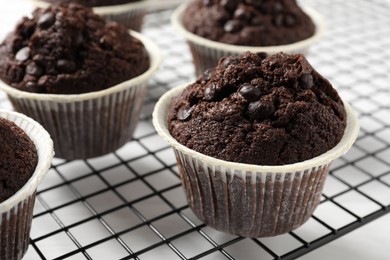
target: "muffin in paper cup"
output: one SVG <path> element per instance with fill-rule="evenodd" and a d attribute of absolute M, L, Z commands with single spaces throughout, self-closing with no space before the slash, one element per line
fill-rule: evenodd
<path fill-rule="evenodd" d="M 144 45 L 149 55 L 150 61 L 150 68 L 141 75 L 109 88 L 99 91 L 80 94 L 44 94 L 25 92 L 12 87 L 0 81 L 0 89 L 6 92 L 15 110 L 25 114 L 41 123 L 52 137 L 57 157 L 67 159 L 82 159 L 95 157 L 109 153 L 122 146 L 131 139 L 139 118 L 140 113 L 147 90 L 147 82 L 157 70 L 161 62 L 161 55 L 158 47 L 150 40 L 135 32 L 131 32 L 131 35 L 140 40 Z"/>
<path fill-rule="evenodd" d="M 228 233 L 246 237 L 256 237 L 273 236 L 288 232 L 300 226 L 308 220 L 319 203 L 324 184 L 332 161 L 346 153 L 350 148 L 358 136 L 359 126 L 357 119 L 349 105 L 344 101 L 347 117 L 347 126 L 340 142 L 332 149 L 321 155 L 302 162 L 278 166 L 265 166 L 230 162 L 211 157 L 192 150 L 181 144 L 169 133 L 167 120 L 169 108 L 172 99 L 182 91 L 187 85 L 175 88 L 164 94 L 156 104 L 153 114 L 153 123 L 158 134 L 173 147 L 187 200 L 195 215 L 206 224 L 218 230 Z"/>
<path fill-rule="evenodd" d="M 147 12 L 148 4 L 146 0 L 140 0 L 140 1 L 108 6 L 101 6 L 93 7 L 94 13 L 98 14 L 105 18 L 105 19 L 115 21 L 122 24 L 128 28 L 136 31 L 140 31 L 142 27 L 144 17 Z M 34 6 L 40 8 L 47 8 L 51 3 L 45 1 L 39 0 L 29 0 Z"/>
<path fill-rule="evenodd" d="M 210 40 L 195 34 L 187 30 L 183 25 L 182 18 L 189 3 L 187 2 L 176 8 L 171 17 L 171 21 L 172 25 L 180 35 L 184 37 L 188 44 L 191 52 L 196 75 L 199 75 L 206 70 L 217 65 L 220 58 L 227 56 L 239 55 L 246 51 L 255 52 L 264 52 L 268 54 L 272 54 L 280 52 L 291 53 L 300 53 L 307 54 L 309 47 L 319 40 L 323 36 L 325 29 L 325 23 L 321 15 L 313 9 L 308 7 L 301 8 L 311 18 L 315 26 L 315 33 L 310 37 L 301 41 L 295 42 L 290 44 L 274 46 L 245 46 L 233 45 Z"/>
<path fill-rule="evenodd" d="M 37 151 L 38 161 L 36 168 L 32 175 L 25 185 L 13 195 L 4 201 L 0 203 L 0 239 L 1 243 L 0 250 L 0 259 L 7 260 L 22 259 L 29 246 L 30 238 L 30 232 L 32 221 L 34 205 L 37 187 L 41 182 L 49 169 L 53 155 L 53 143 L 48 133 L 40 124 L 28 117 L 19 113 L 10 111 L 0 110 L 0 117 L 13 122 L 24 131 L 34 144 Z"/>

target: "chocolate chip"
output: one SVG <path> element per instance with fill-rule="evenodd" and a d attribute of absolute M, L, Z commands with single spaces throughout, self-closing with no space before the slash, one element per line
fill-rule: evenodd
<path fill-rule="evenodd" d="M 298 81 L 301 88 L 306 89 L 312 88 L 314 85 L 314 83 L 312 75 L 307 73 L 303 73 L 305 74 L 302 74 Z"/>
<path fill-rule="evenodd" d="M 29 47 L 25 47 L 21 49 L 16 53 L 15 58 L 15 59 L 19 61 L 23 61 L 27 60 L 30 56 L 30 49 Z"/>
<path fill-rule="evenodd" d="M 277 13 L 279 13 L 285 9 L 283 6 L 283 1 L 264 1 L 262 8 L 262 12 L 266 12 L 265 13 L 274 15 Z"/>
<path fill-rule="evenodd" d="M 220 3 L 220 5 L 226 9 L 226 10 L 231 12 L 234 11 L 237 6 L 237 4 L 238 4 L 236 0 L 221 0 Z"/>
<path fill-rule="evenodd" d="M 214 99 L 216 95 L 216 85 L 215 83 L 211 83 L 209 84 L 208 84 L 204 91 L 204 99 L 210 101 Z"/>
<path fill-rule="evenodd" d="M 34 61 L 38 62 L 38 63 L 43 61 L 44 60 L 44 56 L 41 54 L 37 54 L 33 56 L 32 59 Z"/>
<path fill-rule="evenodd" d="M 29 74 L 25 74 L 23 80 L 25 82 L 33 81 L 34 83 L 37 79 L 37 77 Z"/>
<path fill-rule="evenodd" d="M 26 67 L 26 72 L 27 74 L 39 77 L 40 76 L 43 74 L 43 69 L 34 62 L 29 63 Z"/>
<path fill-rule="evenodd" d="M 64 14 L 61 10 L 59 13 L 58 11 L 55 15 L 55 20 L 59 21 L 58 22 L 58 23 L 62 23 L 61 22 L 64 18 Z"/>
<path fill-rule="evenodd" d="M 296 21 L 296 17 L 290 14 L 279 14 L 274 17 L 273 22 L 275 26 L 285 26 L 290 27 L 295 25 Z"/>
<path fill-rule="evenodd" d="M 20 33 L 26 38 L 30 38 L 30 36 L 34 33 L 35 29 L 35 22 L 32 20 L 24 20 L 24 21 L 21 28 L 20 29 Z"/>
<path fill-rule="evenodd" d="M 239 21 L 235 20 L 230 20 L 226 22 L 224 26 L 224 31 L 229 33 L 233 33 L 238 31 L 242 28 L 242 24 Z"/>
<path fill-rule="evenodd" d="M 36 82 L 30 81 L 29 80 L 26 84 L 26 87 L 31 88 L 35 87 L 37 85 Z"/>
<path fill-rule="evenodd" d="M 283 4 L 279 2 L 275 2 L 274 6 L 274 10 L 278 12 L 278 11 L 282 11 L 283 9 Z"/>
<path fill-rule="evenodd" d="M 266 52 L 258 52 L 256 53 L 258 57 L 259 56 L 261 59 L 264 59 L 269 56 L 268 55 Z"/>
<path fill-rule="evenodd" d="M 260 120 L 269 118 L 274 114 L 275 110 L 274 104 L 272 102 L 268 101 L 257 101 L 255 102 L 249 103 L 248 107 L 248 111 L 247 111 L 250 118 L 254 120 L 256 119 Z"/>
<path fill-rule="evenodd" d="M 262 1 L 258 0 L 245 0 L 245 4 L 246 3 L 250 5 L 252 5 L 256 7 L 261 7 Z"/>
<path fill-rule="evenodd" d="M 284 24 L 289 27 L 294 26 L 296 22 L 296 20 L 295 16 L 294 16 L 290 14 L 289 14 L 285 16 L 284 19 Z"/>
<path fill-rule="evenodd" d="M 238 7 L 234 13 L 234 18 L 236 18 L 243 21 L 247 21 L 251 19 L 252 15 L 250 11 L 245 8 L 241 7 L 239 9 Z"/>
<path fill-rule="evenodd" d="M 253 101 L 254 100 L 258 100 L 262 93 L 261 92 L 259 88 L 257 88 L 251 84 L 249 83 L 245 83 L 239 87 L 238 93 L 242 96 L 247 100 Z"/>
<path fill-rule="evenodd" d="M 50 27 L 50 26 L 54 24 L 55 20 L 55 18 L 53 14 L 51 13 L 44 13 L 39 19 L 37 23 L 40 28 L 42 29 L 46 29 Z"/>
<path fill-rule="evenodd" d="M 275 16 L 273 20 L 273 24 L 278 27 L 283 26 L 284 22 L 284 16 L 283 14 L 279 14 Z"/>
<path fill-rule="evenodd" d="M 60 59 L 59 61 L 58 59 L 56 66 L 61 72 L 68 73 L 72 72 L 76 69 L 76 65 L 73 61 L 69 60 Z"/>
<path fill-rule="evenodd" d="M 221 68 L 226 68 L 230 65 L 232 64 L 236 64 L 239 62 L 233 57 L 228 56 L 226 57 L 222 57 L 219 61 L 219 66 L 223 67 Z"/>
<path fill-rule="evenodd" d="M 213 1 L 211 0 L 203 0 L 204 7 L 205 6 L 211 6 L 213 3 Z"/>
<path fill-rule="evenodd" d="M 183 121 L 190 118 L 192 110 L 193 110 L 193 107 L 189 107 L 185 106 L 183 107 L 181 107 L 177 113 L 177 118 L 178 120 Z"/>
<path fill-rule="evenodd" d="M 37 92 L 38 88 L 37 84 L 35 83 L 37 82 L 29 81 L 26 83 L 26 89 L 27 87 L 28 91 L 33 92 Z"/>
<path fill-rule="evenodd" d="M 38 81 L 37 85 L 41 87 L 48 84 L 49 80 L 49 77 L 46 75 L 42 76 L 41 76 Z"/>
<path fill-rule="evenodd" d="M 108 35 L 104 35 L 104 36 L 100 38 L 99 42 L 104 46 L 108 46 L 112 45 L 112 41 L 113 43 L 112 37 Z"/>
<path fill-rule="evenodd" d="M 21 67 L 17 66 L 11 66 L 7 72 L 9 76 L 9 77 L 14 79 L 14 82 L 18 82 L 23 80 L 23 78 L 25 75 L 24 71 Z"/>
<path fill-rule="evenodd" d="M 202 76 L 202 80 L 207 81 L 209 81 L 211 77 L 213 72 L 214 72 L 215 69 L 213 68 L 209 68 L 211 69 L 207 69 L 206 72 L 205 70 Z"/>
<path fill-rule="evenodd" d="M 17 35 L 15 35 L 12 39 L 12 44 L 11 42 L 12 50 L 15 52 L 21 48 L 23 42 L 23 38 Z"/>

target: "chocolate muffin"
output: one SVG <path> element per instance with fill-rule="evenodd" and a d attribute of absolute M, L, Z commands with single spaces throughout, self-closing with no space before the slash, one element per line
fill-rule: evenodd
<path fill-rule="evenodd" d="M 158 69 L 161 61 L 159 49 L 153 42 L 135 31 L 129 31 L 123 26 L 115 22 L 107 21 L 92 12 L 92 9 L 71 3 L 50 6 L 46 9 L 36 9 L 30 18 L 25 16 L 15 29 L 0 46 L 0 89 L 6 92 L 15 110 L 36 120 L 49 132 L 54 142 L 57 157 L 70 160 L 97 157 L 114 151 L 130 140 L 135 129 L 147 90 L 147 82 Z"/>
<path fill-rule="evenodd" d="M 0 203 L 6 200 L 18 191 L 28 180 L 33 174 L 38 162 L 38 155 L 34 144 L 24 131 L 14 123 L 1 117 L 0 119 Z"/>
<path fill-rule="evenodd" d="M 269 46 L 284 45 L 300 41 L 310 37 L 314 34 L 316 28 L 310 17 L 303 12 L 295 0 L 265 0 L 261 1 L 243 0 L 195 0 L 190 3 L 184 13 L 183 18 L 183 24 L 186 29 L 191 32 L 207 39 L 220 42 L 234 45 L 255 46 Z"/>
<path fill-rule="evenodd" d="M 53 155 L 53 143 L 49 135 L 43 127 L 35 121 L 22 114 L 12 111 L 0 109 L 0 214 L 1 218 L 0 225 L 0 259 L 5 260 L 21 260 L 30 246 L 30 232 L 32 223 L 34 206 L 38 185 L 42 182 L 50 167 Z"/>
<path fill-rule="evenodd" d="M 239 56 L 232 56 L 221 59 L 217 67 L 209 70 L 199 77 L 195 83 L 190 85 L 177 97 L 172 101 L 168 121 L 169 131 L 176 140 L 187 147 L 203 154 L 223 160 L 241 163 L 264 165 L 282 165 L 295 163 L 310 159 L 324 153 L 334 147 L 342 138 L 346 124 L 346 113 L 341 99 L 328 81 L 318 74 L 303 56 L 299 54 L 292 55 L 281 53 L 269 56 L 263 53 L 253 53 L 247 52 Z"/>
<path fill-rule="evenodd" d="M 134 2 L 138 2 L 142 0 L 43 0 L 46 2 L 54 4 L 69 3 L 77 3 L 85 6 L 92 7 L 102 6 L 117 5 L 129 3 Z"/>
<path fill-rule="evenodd" d="M 240 236 L 249 237 L 275 236 L 296 229 L 309 219 L 319 203 L 324 185 L 332 162 L 349 150 L 359 133 L 359 124 L 350 106 L 341 100 L 328 81 L 318 74 L 301 54 L 291 55 L 280 53 L 270 56 L 263 53 L 247 52 L 238 56 L 226 57 L 221 59 L 218 66 L 205 72 L 192 85 L 175 87 L 163 95 L 156 104 L 153 113 L 153 123 L 158 134 L 173 147 L 181 179 L 188 204 L 198 218 L 209 226 L 221 231 Z"/>
<path fill-rule="evenodd" d="M 53 5 L 46 9 L 38 9 L 34 11 L 31 18 L 24 17 L 13 32 L 9 34 L 5 40 L 0 46 L 0 78 L 6 83 L 18 89 L 29 92 L 55 94 L 77 94 L 102 90 L 139 75 L 146 71 L 149 67 L 149 60 L 148 55 L 142 43 L 137 39 L 131 36 L 125 27 L 115 22 L 107 22 L 101 17 L 93 13 L 91 9 L 74 3 L 66 5 Z"/>

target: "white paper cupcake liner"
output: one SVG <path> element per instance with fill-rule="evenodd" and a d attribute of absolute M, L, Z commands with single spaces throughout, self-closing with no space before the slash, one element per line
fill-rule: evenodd
<path fill-rule="evenodd" d="M 148 1 L 142 0 L 141 1 L 109 6 L 105 6 L 93 7 L 94 13 L 98 14 L 105 18 L 105 19 L 115 21 L 124 25 L 128 28 L 136 31 L 140 31 L 143 23 L 143 19 L 147 11 L 148 5 Z M 34 7 L 41 8 L 46 8 L 51 5 L 48 2 L 40 0 L 30 0 Z"/>
<path fill-rule="evenodd" d="M 188 2 L 179 6 L 173 13 L 171 17 L 171 22 L 174 28 L 185 38 L 189 45 L 192 55 L 196 75 L 199 75 L 209 68 L 214 67 L 218 64 L 219 59 L 225 56 L 236 56 L 241 54 L 246 51 L 257 52 L 264 52 L 270 54 L 281 52 L 290 53 L 301 53 L 306 54 L 310 46 L 319 40 L 323 36 L 325 29 L 325 23 L 321 15 L 314 10 L 308 7 L 302 8 L 315 24 L 316 30 L 314 35 L 306 39 L 291 44 L 275 46 L 253 47 L 255 46 L 240 46 L 217 42 L 199 36 L 188 31 L 182 24 L 182 17 L 185 10 L 188 5 Z"/>
<path fill-rule="evenodd" d="M 26 184 L 15 194 L 0 204 L 0 259 L 7 260 L 21 259 L 26 252 L 28 248 L 30 240 L 30 234 L 35 198 L 37 187 L 47 173 L 50 166 L 53 155 L 53 143 L 49 135 L 43 127 L 33 120 L 24 115 L 14 112 L 0 110 L 0 117 L 12 121 L 22 129 L 30 138 L 33 142 L 37 150 L 38 156 L 38 163 L 33 174 Z"/>
<path fill-rule="evenodd" d="M 171 145 L 174 149 L 184 189 L 189 205 L 197 216 L 208 225 L 221 231 L 245 237 L 254 237 L 273 236 L 291 231 L 304 223 L 311 215 L 319 203 L 322 190 L 332 161 L 346 153 L 350 148 L 358 136 L 359 126 L 357 119 L 349 105 L 344 102 L 347 115 L 347 126 L 340 142 L 332 149 L 321 155 L 306 161 L 280 166 L 263 166 L 230 162 L 210 157 L 189 149 L 174 139 L 169 132 L 167 122 L 167 117 L 169 106 L 173 97 L 179 94 L 186 86 L 182 86 L 171 90 L 163 95 L 157 103 L 153 113 L 153 123 L 158 134 Z"/>
<path fill-rule="evenodd" d="M 15 110 L 31 117 L 41 123 L 53 138 L 56 156 L 65 159 L 81 159 L 90 158 L 106 154 L 115 150 L 130 141 L 137 123 L 147 89 L 147 81 L 157 70 L 161 62 L 161 56 L 158 47 L 152 42 L 138 33 L 130 32 L 133 36 L 141 40 L 149 54 L 151 64 L 148 70 L 139 76 L 104 90 L 89 93 L 73 95 L 39 94 L 21 91 L 7 85 L 0 81 L 0 88 L 6 92 Z"/>

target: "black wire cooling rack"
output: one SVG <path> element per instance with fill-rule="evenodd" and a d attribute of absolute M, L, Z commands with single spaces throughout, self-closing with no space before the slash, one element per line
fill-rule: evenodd
<path fill-rule="evenodd" d="M 55 159 L 48 175 L 38 190 L 31 234 L 31 245 L 25 259 L 137 259 L 144 260 L 167 259 L 292 259 L 301 256 L 362 226 L 390 211 L 390 15 L 390 1 L 344 0 L 312 0 L 303 2 L 320 11 L 326 17 L 328 30 L 325 38 L 311 49 L 308 58 L 318 71 L 330 80 L 343 98 L 349 101 L 359 116 L 362 129 L 356 143 L 348 154 L 334 162 L 331 173 L 327 180 L 321 203 L 307 223 L 290 233 L 270 238 L 250 239 L 224 234 L 206 226 L 195 217 L 187 205 L 182 189 L 173 151 L 156 134 L 151 123 L 151 113 L 157 99 L 169 89 L 194 79 L 194 72 L 189 51 L 183 39 L 174 32 L 169 23 L 170 10 L 154 12 L 146 17 L 143 33 L 151 38 L 161 47 L 164 57 L 164 62 L 160 70 L 150 82 L 149 93 L 133 140 L 117 151 L 102 157 L 88 160 L 67 161 Z M 11 107 L 3 93 L 0 97 L 1 107 Z"/>

